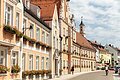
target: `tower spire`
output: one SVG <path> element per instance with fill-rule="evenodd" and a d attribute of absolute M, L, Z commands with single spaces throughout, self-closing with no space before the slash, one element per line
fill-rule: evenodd
<path fill-rule="evenodd" d="M 84 34 L 84 26 L 85 26 L 83 22 L 83 16 L 81 16 L 81 22 L 79 26 L 80 26 L 80 35 L 81 33 L 84 37 L 85 32 Z"/>

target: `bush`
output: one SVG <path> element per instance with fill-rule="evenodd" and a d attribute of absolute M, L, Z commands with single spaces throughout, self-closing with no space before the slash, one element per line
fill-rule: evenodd
<path fill-rule="evenodd" d="M 100 70 L 99 66 L 98 68 L 97 66 L 96 70 Z"/>
<path fill-rule="evenodd" d="M 105 67 L 102 67 L 101 70 L 105 70 Z"/>

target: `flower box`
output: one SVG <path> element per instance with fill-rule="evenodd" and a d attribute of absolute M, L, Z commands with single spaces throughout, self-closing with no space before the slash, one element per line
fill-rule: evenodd
<path fill-rule="evenodd" d="M 23 35 L 23 39 L 26 40 L 30 41 L 31 39 L 31 38 L 25 35 Z"/>
<path fill-rule="evenodd" d="M 28 41 L 33 44 L 37 42 L 36 41 L 35 39 L 32 39 Z"/>
<path fill-rule="evenodd" d="M 11 71 L 11 73 L 16 73 L 20 72 L 20 66 L 19 68 L 18 64 L 14 65 L 13 64 Z"/>
<path fill-rule="evenodd" d="M 6 72 L 10 70 L 6 67 L 7 66 L 0 65 L 0 74 L 8 73 Z"/>
<path fill-rule="evenodd" d="M 12 27 L 8 25 L 4 25 L 4 29 L 3 27 L 4 31 L 8 32 L 12 34 L 15 34 L 16 33 L 14 29 L 13 27 L 12 29 Z"/>
<path fill-rule="evenodd" d="M 14 28 L 16 35 L 21 38 L 23 35 L 23 33 L 18 30 L 15 28 Z"/>

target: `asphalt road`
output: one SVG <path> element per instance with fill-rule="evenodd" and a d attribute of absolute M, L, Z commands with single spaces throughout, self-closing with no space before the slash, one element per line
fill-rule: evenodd
<path fill-rule="evenodd" d="M 113 74 L 114 72 L 109 71 L 109 72 L 108 76 L 106 76 L 104 71 L 99 71 L 101 72 L 96 72 L 83 74 L 73 78 L 69 79 L 70 80 L 115 80 L 113 78 Z"/>

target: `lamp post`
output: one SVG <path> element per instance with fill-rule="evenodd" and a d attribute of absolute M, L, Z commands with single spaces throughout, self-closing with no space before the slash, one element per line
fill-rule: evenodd
<path fill-rule="evenodd" d="M 22 62 L 23 50 L 23 37 L 22 35 L 22 38 L 20 40 L 20 70 L 21 68 L 20 73 L 20 80 L 22 80 Z M 23 34 L 24 36 L 24 34 L 27 29 L 32 30 L 33 28 L 33 26 L 28 27 L 30 28 L 24 28 L 23 26 L 23 33 L 22 31 Z"/>

